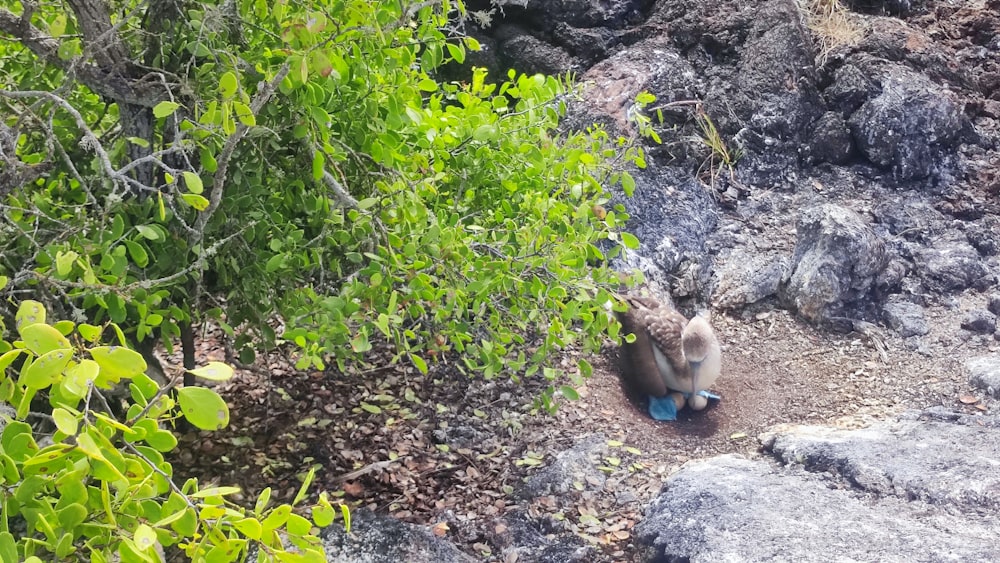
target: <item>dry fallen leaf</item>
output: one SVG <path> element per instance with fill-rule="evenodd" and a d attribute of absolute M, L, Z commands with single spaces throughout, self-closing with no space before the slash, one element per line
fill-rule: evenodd
<path fill-rule="evenodd" d="M 979 400 L 977 397 L 970 395 L 962 395 L 959 397 L 959 401 L 964 404 L 973 404 L 979 402 Z"/>
<path fill-rule="evenodd" d="M 439 522 L 431 528 L 433 534 L 438 537 L 444 537 L 447 533 L 449 531 L 449 527 L 446 522 Z"/>
<path fill-rule="evenodd" d="M 364 495 L 365 491 L 365 487 L 361 482 L 357 481 L 350 482 L 345 482 L 342 486 L 345 493 L 351 496 L 356 498 L 360 498 Z"/>

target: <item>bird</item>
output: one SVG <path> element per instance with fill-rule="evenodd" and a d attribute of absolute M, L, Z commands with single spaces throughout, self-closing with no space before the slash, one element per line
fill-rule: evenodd
<path fill-rule="evenodd" d="M 634 342 L 624 342 L 624 351 L 627 362 L 623 375 L 627 384 L 649 397 L 649 413 L 655 420 L 676 420 L 677 411 L 686 403 L 693 410 L 702 410 L 707 406 L 708 398 L 719 398 L 706 390 L 721 376 L 721 347 L 707 319 L 698 314 L 689 320 L 670 305 L 648 296 L 623 296 L 628 309 L 617 314 L 624 333 L 635 335 Z"/>

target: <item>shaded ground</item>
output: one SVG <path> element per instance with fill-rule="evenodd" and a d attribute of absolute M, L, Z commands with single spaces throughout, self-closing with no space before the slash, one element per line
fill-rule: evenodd
<path fill-rule="evenodd" d="M 731 451 L 752 455 L 758 449 L 757 434 L 774 423 L 795 422 L 856 426 L 911 408 L 943 405 L 974 414 L 986 408 L 967 384 L 958 364 L 968 352 L 985 353 L 993 337 L 972 337 L 961 345 L 957 339 L 959 315 L 940 309 L 928 320 L 935 330 L 923 341 L 935 352 L 929 357 L 907 350 L 895 336 L 885 335 L 885 357 L 868 337 L 828 335 L 797 322 L 786 312 L 763 306 L 746 319 L 717 315 L 713 320 L 724 347 L 724 374 L 716 388 L 724 399 L 702 413 L 683 412 L 678 423 L 655 423 L 623 390 L 618 378 L 616 349 L 595 360 L 595 373 L 582 389 L 582 399 L 565 404 L 556 415 L 532 414 L 532 397 L 543 385 L 530 379 L 523 387 L 506 380 L 488 382 L 464 378 L 446 365 L 437 365 L 426 378 L 407 366 L 395 366 L 349 376 L 293 372 L 273 358 L 269 370 L 244 370 L 221 390 L 232 406 L 232 426 L 223 432 L 185 435 L 175 464 L 178 474 L 240 485 L 254 496 L 267 485 L 286 500 L 296 493 L 299 474 L 312 464 L 321 465 L 314 490 L 344 491 L 344 500 L 394 514 L 405 520 L 432 525 L 474 555 L 490 561 L 499 551 L 495 518 L 519 508 L 553 523 L 555 533 L 578 533 L 600 546 L 610 561 L 628 559 L 631 528 L 641 516 L 642 507 L 658 492 L 662 479 L 686 461 Z M 525 477 L 580 438 L 596 432 L 608 437 L 611 454 L 598 462 L 609 478 L 603 489 L 590 482 L 569 495 L 520 502 L 511 496 Z M 200 359 L 219 358 L 221 350 L 205 351 Z"/>

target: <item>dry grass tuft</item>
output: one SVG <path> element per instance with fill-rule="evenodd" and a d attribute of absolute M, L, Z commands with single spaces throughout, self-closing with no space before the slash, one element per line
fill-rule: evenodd
<path fill-rule="evenodd" d="M 796 0 L 805 24 L 817 39 L 819 50 L 817 57 L 820 62 L 825 61 L 832 52 L 842 47 L 848 47 L 858 44 L 867 32 L 867 27 L 860 15 L 850 11 L 840 0 Z"/>

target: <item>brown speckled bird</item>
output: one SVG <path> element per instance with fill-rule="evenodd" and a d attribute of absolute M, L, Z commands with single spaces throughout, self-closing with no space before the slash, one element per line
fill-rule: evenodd
<path fill-rule="evenodd" d="M 650 397 L 650 415 L 659 420 L 674 420 L 678 409 L 684 405 L 685 400 L 692 409 L 701 410 L 708 404 L 704 392 L 714 383 L 721 373 L 721 347 L 709 323 L 702 316 L 696 316 L 689 321 L 671 306 L 645 296 L 629 296 L 625 298 L 629 308 L 618 315 L 625 334 L 635 334 L 634 342 L 624 344 L 624 350 L 628 363 L 624 376 L 626 382 L 634 388 Z"/>

